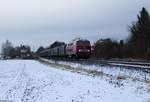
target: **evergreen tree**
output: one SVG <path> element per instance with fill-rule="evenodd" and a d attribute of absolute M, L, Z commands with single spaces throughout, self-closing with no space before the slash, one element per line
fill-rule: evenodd
<path fill-rule="evenodd" d="M 149 14 L 145 8 L 142 8 L 142 9 L 139 15 L 137 16 L 138 20 L 135 24 L 134 22 L 130 28 L 131 36 L 129 40 L 129 44 L 131 48 L 132 51 L 133 49 L 134 56 L 139 57 L 145 57 L 145 54 L 150 52 L 150 18 Z"/>

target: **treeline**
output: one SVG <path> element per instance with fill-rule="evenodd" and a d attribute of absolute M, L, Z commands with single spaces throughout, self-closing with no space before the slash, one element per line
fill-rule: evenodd
<path fill-rule="evenodd" d="M 123 50 L 124 52 L 124 44 L 123 40 L 119 41 L 121 42 L 119 43 L 115 41 L 110 40 L 112 39 L 101 39 L 99 40 L 95 43 L 93 47 L 95 47 L 92 49 L 94 49 L 92 53 L 92 57 L 97 58 L 97 59 L 100 58 L 108 59 L 113 58 L 124 58 L 125 56 Z"/>
<path fill-rule="evenodd" d="M 150 57 L 150 17 L 148 11 L 144 8 L 142 8 L 139 15 L 137 15 L 138 20 L 135 23 L 134 21 L 130 27 L 129 25 L 130 37 L 125 41 L 121 40 L 120 42 L 114 41 L 110 39 L 101 39 L 97 41 L 96 42 L 93 47 L 92 57 L 99 59 L 104 58 L 104 59 L 117 58 L 128 58 L 145 59 L 149 59 Z"/>
<path fill-rule="evenodd" d="M 29 58 L 31 53 L 31 49 L 30 46 L 24 45 L 22 45 L 14 47 L 12 43 L 8 40 L 5 40 L 7 41 L 2 44 L 1 53 L 1 57 L 5 59 L 20 58 Z"/>

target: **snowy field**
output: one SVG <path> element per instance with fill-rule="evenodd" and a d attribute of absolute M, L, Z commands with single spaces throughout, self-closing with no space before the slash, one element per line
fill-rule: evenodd
<path fill-rule="evenodd" d="M 83 73 L 79 73 L 62 70 L 61 68 L 54 68 L 54 67 L 42 64 L 40 62 L 32 60 L 0 60 L 0 100 L 10 100 L 13 102 L 150 102 L 150 83 L 143 82 L 130 79 L 121 79 L 123 80 L 115 79 L 110 77 L 102 76 L 96 76 L 84 75 Z"/>

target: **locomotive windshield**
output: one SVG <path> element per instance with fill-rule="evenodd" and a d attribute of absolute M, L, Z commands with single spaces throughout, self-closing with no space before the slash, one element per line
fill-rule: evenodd
<path fill-rule="evenodd" d="M 86 45 L 90 45 L 90 42 L 87 40 L 83 41 L 81 40 L 76 42 L 78 43 L 76 44 L 82 45 L 82 44 Z"/>

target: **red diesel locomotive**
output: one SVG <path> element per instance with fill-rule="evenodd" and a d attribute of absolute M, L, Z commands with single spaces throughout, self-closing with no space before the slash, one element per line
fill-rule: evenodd
<path fill-rule="evenodd" d="M 66 46 L 66 53 L 68 56 L 74 58 L 72 57 L 81 58 L 89 58 L 91 54 L 91 46 L 90 41 L 83 39 L 76 39 L 74 40 Z"/>

